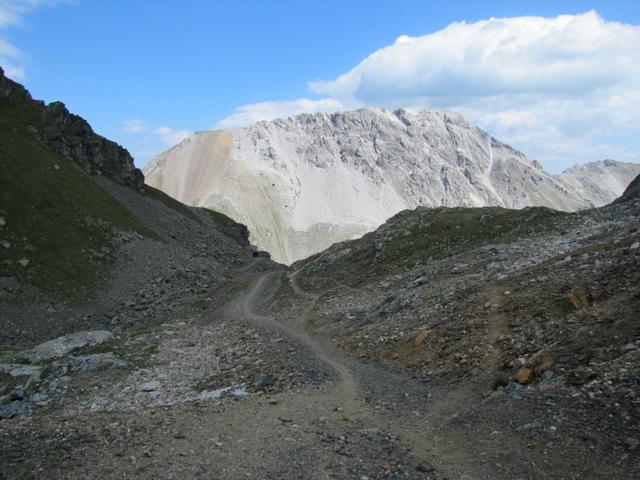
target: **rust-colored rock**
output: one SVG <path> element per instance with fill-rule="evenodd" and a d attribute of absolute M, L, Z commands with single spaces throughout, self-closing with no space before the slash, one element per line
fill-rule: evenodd
<path fill-rule="evenodd" d="M 589 299 L 587 293 L 583 292 L 572 292 L 564 295 L 565 306 L 572 310 L 579 310 L 589 305 Z"/>
<path fill-rule="evenodd" d="M 516 374 L 515 378 L 518 383 L 523 385 L 528 384 L 532 382 L 534 377 L 534 371 L 530 368 L 526 367 L 522 367 Z"/>
<path fill-rule="evenodd" d="M 540 374 L 552 368 L 554 363 L 553 359 L 550 357 L 543 357 L 537 362 L 535 368 L 535 372 L 536 374 Z"/>

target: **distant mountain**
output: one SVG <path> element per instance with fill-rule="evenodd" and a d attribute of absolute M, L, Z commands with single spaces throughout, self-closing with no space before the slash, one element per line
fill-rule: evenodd
<path fill-rule="evenodd" d="M 597 161 L 585 164 L 578 164 L 564 171 L 558 178 L 571 190 L 577 192 L 582 197 L 589 200 L 592 206 L 600 206 L 610 203 L 618 197 L 638 174 L 640 170 L 640 164 L 620 162 L 608 159 L 601 161 Z"/>
<path fill-rule="evenodd" d="M 584 167 L 577 167 L 557 176 L 546 173 L 537 162 L 492 137 L 456 113 L 426 110 L 415 113 L 368 108 L 349 112 L 305 114 L 286 119 L 258 123 L 246 128 L 198 133 L 152 160 L 145 169 L 147 182 L 186 204 L 215 208 L 248 226 L 254 242 L 279 261 L 289 263 L 318 252 L 336 242 L 357 237 L 376 228 L 399 211 L 418 206 L 499 206 L 514 208 L 536 205 L 571 211 L 605 204 L 615 199 L 640 170 L 640 165 L 607 161 Z"/>

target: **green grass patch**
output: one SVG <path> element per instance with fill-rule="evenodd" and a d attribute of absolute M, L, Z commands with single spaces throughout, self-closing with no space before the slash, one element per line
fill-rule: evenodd
<path fill-rule="evenodd" d="M 75 165 L 51 151 L 39 141 L 32 130 L 40 128 L 40 115 L 38 110 L 29 104 L 19 104 L 3 99 L 0 103 L 0 216 L 6 223 L 0 227 L 0 241 L 5 242 L 5 246 L 0 245 L 0 276 L 8 275 L 66 299 L 79 299 L 92 292 L 106 276 L 113 259 L 112 246 L 114 230 L 131 231 L 150 238 L 159 239 L 156 233 L 147 227 Z M 24 267 L 19 261 L 29 261 Z"/>
<path fill-rule="evenodd" d="M 521 210 L 513 210 L 497 207 L 483 208 L 446 208 L 430 210 L 422 209 L 402 212 L 392 219 L 393 226 L 388 232 L 391 241 L 385 241 L 380 255 L 386 262 L 395 263 L 412 259 L 444 258 L 484 244 L 505 243 L 549 231 L 561 220 L 569 219 L 570 214 L 540 207 L 528 208 Z"/>
<path fill-rule="evenodd" d="M 199 299 L 195 301 L 190 305 L 190 306 L 193 311 L 197 313 L 198 312 L 203 312 L 207 310 L 211 305 L 211 301 L 204 299 Z"/>
<path fill-rule="evenodd" d="M 306 264 L 322 271 L 323 275 L 338 278 L 352 278 L 354 271 L 363 274 L 377 275 L 395 271 L 400 268 L 460 254 L 485 245 L 513 242 L 517 240 L 567 228 L 579 220 L 577 215 L 534 206 L 520 210 L 513 210 L 496 207 L 479 208 L 421 208 L 401 212 L 390 219 L 376 231 L 368 234 L 357 240 L 344 242 L 324 253 L 314 255 L 298 264 L 298 269 Z M 331 255 L 343 251 L 344 255 Z"/>
<path fill-rule="evenodd" d="M 237 294 L 245 291 L 251 286 L 251 281 L 249 277 L 245 275 L 242 275 L 237 277 L 232 280 L 227 288 L 228 293 L 233 294 Z"/>

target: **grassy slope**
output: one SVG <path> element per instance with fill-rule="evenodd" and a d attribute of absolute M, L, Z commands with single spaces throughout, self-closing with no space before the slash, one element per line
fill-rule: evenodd
<path fill-rule="evenodd" d="M 560 228 L 575 220 L 575 215 L 543 208 L 526 208 L 522 210 L 512 210 L 496 207 L 480 208 L 446 208 L 406 210 L 390 219 L 376 231 L 365 235 L 361 239 L 345 242 L 296 264 L 297 269 L 306 266 L 327 276 L 346 279 L 353 278 L 354 273 L 376 276 L 396 271 L 404 267 L 426 262 L 434 258 L 443 258 L 476 248 L 484 244 L 494 244 L 508 242 Z"/>
<path fill-rule="evenodd" d="M 151 238 L 157 238 L 156 234 L 147 228 L 126 209 L 76 167 L 41 144 L 30 130 L 29 126 L 40 128 L 40 113 L 30 105 L 19 104 L 6 100 L 0 100 L 0 217 L 5 219 L 6 225 L 0 228 L 0 240 L 8 241 L 11 245 L 8 249 L 0 245 L 0 276 L 10 275 L 53 293 L 76 296 L 91 291 L 107 270 L 98 266 L 109 262 L 109 255 L 98 261 L 95 252 L 109 252 L 114 230 L 132 231 Z M 30 260 L 26 268 L 16 262 L 23 258 Z"/>
<path fill-rule="evenodd" d="M 429 210 L 416 210 L 403 212 L 393 218 L 396 225 L 390 233 L 393 240 L 386 243 L 385 261 L 395 263 L 414 258 L 421 260 L 430 257 L 442 257 L 450 255 L 485 244 L 508 242 L 547 231 L 554 226 L 557 220 L 569 218 L 568 214 L 544 208 L 528 208 L 521 210 L 511 210 L 498 207 L 487 207 L 478 209 L 466 208 L 452 208 Z"/>

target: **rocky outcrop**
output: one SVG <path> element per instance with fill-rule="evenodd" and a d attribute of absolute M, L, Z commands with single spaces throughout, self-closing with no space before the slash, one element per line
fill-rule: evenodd
<path fill-rule="evenodd" d="M 10 100 L 16 102 L 22 102 L 24 101 L 35 102 L 28 91 L 21 85 L 11 80 L 5 76 L 4 71 L 0 66 L 0 98 Z M 42 105 L 43 105 L 43 102 L 37 102 Z"/>
<path fill-rule="evenodd" d="M 539 163 L 492 137 L 456 113 L 430 110 L 415 113 L 369 108 L 350 112 L 305 114 L 286 119 L 258 123 L 246 128 L 223 131 L 200 132 L 155 158 L 145 169 L 148 182 L 187 204 L 214 208 L 247 225 L 251 231 L 253 243 L 270 252 L 277 261 L 289 263 L 318 252 L 336 242 L 354 238 L 374 229 L 400 211 L 417 207 L 458 206 L 476 207 L 493 205 L 509 208 L 543 206 L 569 211 L 598 206 L 613 201 L 640 170 L 640 165 L 605 161 L 591 168 L 573 169 L 558 177 L 545 172 Z"/>
<path fill-rule="evenodd" d="M 90 125 L 81 117 L 70 113 L 62 102 L 53 102 L 44 107 L 42 114 L 42 130 L 40 134 L 45 144 L 55 152 L 67 159 L 78 164 L 88 173 L 94 175 L 104 175 L 118 182 L 137 189 L 143 188 L 144 177 L 141 171 L 135 167 L 133 159 L 127 150 L 116 143 L 94 133 Z"/>
<path fill-rule="evenodd" d="M 0 67 L 0 99 L 5 99 L 16 104 L 29 103 L 30 108 L 36 108 L 40 113 L 39 125 L 33 125 L 33 131 L 43 143 L 56 153 L 77 164 L 85 171 L 92 175 L 103 175 L 117 182 L 137 190 L 141 189 L 144 183 L 144 177 L 141 171 L 135 167 L 133 159 L 127 150 L 116 143 L 96 134 L 88 123 L 81 117 L 70 113 L 62 102 L 53 102 L 47 105 L 40 101 L 34 100 L 24 87 L 6 77 Z"/>

